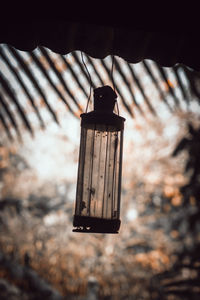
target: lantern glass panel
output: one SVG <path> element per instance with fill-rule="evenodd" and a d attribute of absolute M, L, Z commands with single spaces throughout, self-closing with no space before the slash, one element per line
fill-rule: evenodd
<path fill-rule="evenodd" d="M 81 128 L 81 144 L 79 158 L 78 180 L 75 213 L 74 226 L 90 227 L 90 231 L 117 231 L 120 225 L 119 217 L 120 213 L 121 173 L 123 130 L 119 131 L 113 126 L 109 126 L 101 124 L 87 124 Z M 107 221 L 102 225 L 102 219 Z M 106 226 L 103 230 L 102 226 Z"/>

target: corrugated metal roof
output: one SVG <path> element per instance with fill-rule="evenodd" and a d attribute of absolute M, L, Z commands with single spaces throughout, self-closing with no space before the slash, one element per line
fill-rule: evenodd
<path fill-rule="evenodd" d="M 32 51 L 38 46 L 46 47 L 56 53 L 65 55 L 77 50 L 82 51 L 94 58 L 102 59 L 109 55 L 116 55 L 124 59 L 130 63 L 136 63 L 146 59 L 151 59 L 163 66 L 173 66 L 177 63 L 181 63 L 194 69 L 200 71 L 200 45 L 198 37 L 198 21 L 195 22 L 195 17 L 188 21 L 190 6 L 183 12 L 183 3 L 179 12 L 175 13 L 174 8 L 169 11 L 169 14 L 166 13 L 167 7 L 155 7 L 156 11 L 151 7 L 148 8 L 146 2 L 143 8 L 139 11 L 134 7 L 129 10 L 125 5 L 117 5 L 116 0 L 114 6 L 109 9 L 100 4 L 96 7 L 87 11 L 87 7 L 84 1 L 82 12 L 77 3 L 74 12 L 72 8 L 62 12 L 65 17 L 55 18 L 47 18 L 48 11 L 40 19 L 32 18 L 23 19 L 18 16 L 10 19 L 8 11 L 8 18 L 9 22 L 2 21 L 0 25 L 0 43 L 6 43 L 11 45 L 19 50 L 28 51 Z M 27 15 L 30 16 L 30 10 Z"/>

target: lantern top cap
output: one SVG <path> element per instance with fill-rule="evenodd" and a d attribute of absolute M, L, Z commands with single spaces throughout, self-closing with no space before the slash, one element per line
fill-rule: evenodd
<path fill-rule="evenodd" d="M 115 98 L 113 99 L 117 98 L 117 94 L 115 92 L 110 86 L 107 85 L 105 86 L 94 89 L 94 97 L 106 97 Z"/>
<path fill-rule="evenodd" d="M 117 95 L 113 89 L 109 86 L 108 85 L 94 89 L 94 110 L 97 111 L 104 111 L 111 112 L 114 110 L 114 106 L 116 101 Z"/>
<path fill-rule="evenodd" d="M 116 101 L 117 95 L 113 89 L 109 86 L 105 86 L 94 89 L 94 110 L 90 112 L 81 114 L 82 121 L 81 122 L 81 126 L 84 127 L 92 126 L 92 128 L 96 124 L 108 126 L 114 127 L 113 128 L 118 131 L 123 130 L 124 126 L 124 122 L 125 120 L 122 116 L 117 115 L 113 112 L 115 103 Z"/>

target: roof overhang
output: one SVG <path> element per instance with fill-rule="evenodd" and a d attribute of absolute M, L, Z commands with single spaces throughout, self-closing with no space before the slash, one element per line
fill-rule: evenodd
<path fill-rule="evenodd" d="M 198 35 L 199 28 L 198 21 L 195 16 L 189 21 L 191 14 L 189 10 L 192 8 L 192 14 L 195 10 L 194 7 L 181 8 L 179 13 L 170 8 L 166 12 L 166 7 L 147 7 L 145 3 L 141 8 L 130 6 L 123 6 L 122 3 L 116 3 L 108 9 L 102 5 L 100 6 L 96 3 L 94 9 L 85 4 L 80 7 L 79 3 L 75 3 L 67 10 L 61 7 L 53 7 L 54 13 L 45 13 L 36 14 L 30 9 L 26 17 L 16 14 L 10 16 L 9 8 L 5 13 L 3 18 L 0 22 L 0 43 L 10 44 L 19 50 L 28 51 L 32 51 L 38 46 L 44 46 L 59 54 L 66 54 L 75 50 L 80 50 L 95 58 L 103 58 L 111 54 L 117 55 L 123 58 L 129 62 L 136 63 L 145 59 L 151 59 L 157 62 L 163 66 L 171 66 L 177 63 L 182 63 L 198 71 L 200 70 L 200 45 Z"/>

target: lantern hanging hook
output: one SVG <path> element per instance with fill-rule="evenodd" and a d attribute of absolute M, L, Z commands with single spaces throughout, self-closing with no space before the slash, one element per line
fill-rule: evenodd
<path fill-rule="evenodd" d="M 85 112 L 87 113 L 89 103 L 91 96 L 92 82 L 91 77 L 86 64 L 83 57 L 83 53 L 81 50 L 81 56 L 82 62 L 88 74 L 88 76 L 90 83 L 90 89 L 88 98 Z"/>
<path fill-rule="evenodd" d="M 114 67 L 114 55 L 110 56 L 112 57 L 112 61 L 111 72 L 111 77 L 114 93 L 116 89 L 113 75 Z"/>
<path fill-rule="evenodd" d="M 91 97 L 92 84 L 92 80 L 88 69 L 86 64 L 84 60 L 83 53 L 81 50 L 81 56 L 82 62 L 87 72 L 90 83 L 90 89 L 88 98 L 85 112 L 86 114 L 88 109 L 90 99 Z M 116 90 L 113 74 L 114 70 L 114 55 L 112 55 L 112 60 L 111 75 L 110 75 L 112 82 L 114 93 Z M 119 108 L 118 103 L 116 100 L 117 113 L 119 116 Z"/>
<path fill-rule="evenodd" d="M 111 75 L 110 75 L 112 82 L 114 92 L 116 92 L 116 89 L 114 79 L 113 73 L 114 71 L 114 59 L 115 61 L 114 55 L 110 56 L 112 57 L 112 62 L 111 71 Z M 117 112 L 119 116 L 119 108 L 117 100 L 116 102 Z"/>

